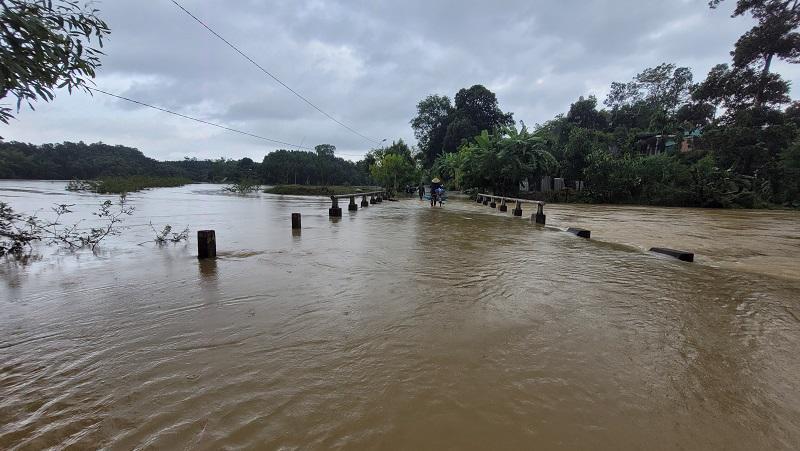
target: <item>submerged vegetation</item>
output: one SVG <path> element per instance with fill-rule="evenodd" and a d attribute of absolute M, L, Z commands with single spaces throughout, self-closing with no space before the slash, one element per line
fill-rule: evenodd
<path fill-rule="evenodd" d="M 375 191 L 378 188 L 367 186 L 327 186 L 305 185 L 278 185 L 264 189 L 264 193 L 286 195 L 324 196 L 349 194 L 351 193 Z"/>
<path fill-rule="evenodd" d="M 128 177 L 105 177 L 99 180 L 71 180 L 65 188 L 70 191 L 89 191 L 101 194 L 121 194 L 138 191 L 149 188 L 164 187 L 173 187 L 182 186 L 191 183 L 191 180 L 181 177 L 159 177 L 137 176 L 132 176 Z"/>
<path fill-rule="evenodd" d="M 256 181 L 249 179 L 244 179 L 226 186 L 222 189 L 224 191 L 237 194 L 247 194 L 259 191 L 261 187 Z"/>
<path fill-rule="evenodd" d="M 16 258 L 25 257 L 30 251 L 33 243 L 40 242 L 50 245 L 58 245 L 66 249 L 73 251 L 85 248 L 95 250 L 100 243 L 110 236 L 122 234 L 124 218 L 133 214 L 135 209 L 127 203 L 126 197 L 122 195 L 116 203 L 108 199 L 101 203 L 97 211 L 91 214 L 95 217 L 94 224 L 88 227 L 81 227 L 83 220 L 69 224 L 64 223 L 63 218 L 73 212 L 71 204 L 57 204 L 51 209 L 55 216 L 53 219 L 42 219 L 35 215 L 27 215 L 14 212 L 6 203 L 0 202 L 0 256 L 10 256 Z"/>

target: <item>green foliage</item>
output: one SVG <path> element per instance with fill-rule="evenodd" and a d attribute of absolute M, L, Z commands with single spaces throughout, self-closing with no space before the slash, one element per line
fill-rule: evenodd
<path fill-rule="evenodd" d="M 140 191 L 144 189 L 162 187 L 176 187 L 185 185 L 191 183 L 190 179 L 183 177 L 159 177 L 137 176 L 129 177 L 107 177 L 101 178 L 95 192 L 103 194 L 122 194 L 130 192 Z"/>
<path fill-rule="evenodd" d="M 322 153 L 279 150 L 268 154 L 264 159 L 264 163 L 258 163 L 249 158 L 205 160 L 190 158 L 178 161 L 157 161 L 147 157 L 136 149 L 119 145 L 72 143 L 34 145 L 16 142 L 0 142 L 0 178 L 97 180 L 112 177 L 129 177 L 136 176 L 169 179 L 181 178 L 197 182 L 234 183 L 249 179 L 261 184 L 278 184 L 296 180 L 305 184 L 365 184 L 370 182 L 368 166 L 332 156 L 333 145 L 321 145 Z M 174 182 L 166 185 L 163 181 L 151 186 L 176 186 Z M 139 188 L 148 187 L 147 183 Z M 180 184 L 188 183 L 184 179 Z"/>
<path fill-rule="evenodd" d="M 384 187 L 391 188 L 394 192 L 398 192 L 400 186 L 411 184 L 415 185 L 421 180 L 421 173 L 418 169 L 410 147 L 401 139 L 386 147 L 372 150 L 367 156 L 368 160 L 372 161 L 369 168 L 372 179 Z"/>
<path fill-rule="evenodd" d="M 2 0 L 1 5 L 0 21 L 3 25 L 0 29 L 0 100 L 9 96 L 16 98 L 16 112 L 24 102 L 32 109 L 36 100 L 51 101 L 54 97 L 54 90 L 60 88 L 88 90 L 87 79 L 94 78 L 96 70 L 100 65 L 101 50 L 92 46 L 92 41 L 96 40 L 98 47 L 102 47 L 103 41 L 110 31 L 106 23 L 97 16 L 98 10 L 81 6 L 77 0 Z M 7 123 L 15 116 L 12 108 L 0 106 L 0 121 Z"/>
<path fill-rule="evenodd" d="M 23 256 L 30 247 L 33 242 L 39 241 L 43 238 L 41 232 L 37 226 L 37 221 L 35 217 L 27 216 L 17 213 L 6 203 L 0 201 L 0 257 L 9 256 L 18 258 Z"/>
<path fill-rule="evenodd" d="M 444 141 L 451 116 L 454 112 L 454 108 L 450 100 L 447 96 L 430 95 L 417 104 L 417 115 L 410 122 L 420 149 L 424 157 L 424 163 L 428 166 L 432 163 L 440 152 L 444 145 Z M 370 165 L 375 163 L 371 161 Z"/>
<path fill-rule="evenodd" d="M 498 193 L 511 194 L 517 193 L 521 182 L 532 177 L 539 176 L 555 169 L 557 162 L 550 153 L 545 150 L 545 144 L 543 139 L 528 132 L 524 126 L 520 131 L 513 127 L 507 127 L 493 134 L 484 131 L 470 142 L 462 146 L 457 153 L 446 153 L 439 157 L 433 167 L 434 173 L 445 180 L 454 181 L 456 186 L 464 188 L 472 187 L 491 189 Z"/>
<path fill-rule="evenodd" d="M 417 116 L 410 121 L 418 142 L 424 166 L 430 169 L 439 154 L 456 152 L 462 144 L 466 143 L 482 131 L 486 130 L 491 133 L 499 129 L 513 124 L 513 113 L 503 113 L 499 107 L 496 95 L 482 85 L 476 85 L 459 90 L 455 97 L 454 107 L 447 96 L 431 95 L 417 104 Z"/>
<path fill-rule="evenodd" d="M 242 195 L 252 193 L 260 190 L 261 188 L 259 184 L 255 180 L 249 179 L 243 179 L 239 181 L 227 186 L 222 189 L 227 192 L 228 192 Z"/>
<path fill-rule="evenodd" d="M 124 228 L 122 224 L 126 216 L 131 216 L 134 212 L 134 207 L 128 205 L 126 198 L 123 194 L 117 202 L 106 200 L 102 202 L 98 210 L 92 214 L 96 217 L 96 226 L 82 229 L 80 221 L 70 225 L 62 224 L 62 218 L 71 213 L 74 205 L 58 204 L 51 209 L 56 216 L 50 220 L 43 220 L 34 215 L 17 214 L 6 204 L 0 201 L 0 256 L 22 259 L 30 255 L 32 243 L 40 241 L 52 245 L 57 245 L 72 251 L 88 248 L 94 251 L 106 238 L 121 234 Z"/>
<path fill-rule="evenodd" d="M 369 176 L 355 163 L 336 157 L 326 148 L 322 148 L 320 152 L 312 152 L 288 150 L 278 150 L 265 156 L 260 167 L 260 176 L 262 182 L 269 185 L 278 184 L 329 185 L 362 184 L 369 182 Z"/>
<path fill-rule="evenodd" d="M 277 185 L 264 190 L 265 193 L 283 195 L 325 196 L 326 197 L 333 195 L 341 195 L 354 193 L 375 191 L 379 189 L 373 186 L 323 186 L 301 185 Z"/>

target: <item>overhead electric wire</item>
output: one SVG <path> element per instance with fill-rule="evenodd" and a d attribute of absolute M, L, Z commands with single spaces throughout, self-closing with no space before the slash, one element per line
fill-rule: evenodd
<path fill-rule="evenodd" d="M 264 73 L 291 92 L 296 96 L 331 120 L 335 122 L 349 131 L 363 138 L 376 144 L 381 144 L 381 141 L 371 138 L 361 133 L 337 119 L 333 116 L 322 109 L 278 78 L 246 54 L 236 46 L 218 33 L 196 16 L 175 0 L 171 0 L 175 5 L 206 29 L 259 69 Z"/>
<path fill-rule="evenodd" d="M 149 104 L 126 97 L 108 92 L 97 88 L 89 87 L 88 89 L 95 92 L 143 106 L 180 117 L 229 131 L 274 143 L 294 147 L 310 150 L 313 150 L 311 148 L 266 137 L 252 133 L 236 129 L 187 115 Z"/>

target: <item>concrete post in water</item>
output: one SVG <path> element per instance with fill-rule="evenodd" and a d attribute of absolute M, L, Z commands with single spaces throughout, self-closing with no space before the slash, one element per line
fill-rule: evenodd
<path fill-rule="evenodd" d="M 215 258 L 216 256 L 216 249 L 215 230 L 200 230 L 197 232 L 198 252 L 198 259 Z"/>
<path fill-rule="evenodd" d="M 488 197 L 484 197 L 483 200 L 482 204 L 484 205 L 488 205 L 489 201 L 489 197 L 487 196 Z"/>
<path fill-rule="evenodd" d="M 477 198 L 476 202 L 478 203 L 482 203 L 483 200 L 481 195 L 478 195 Z"/>
<path fill-rule="evenodd" d="M 369 203 L 367 199 L 366 194 L 362 196 L 361 206 L 362 208 L 370 206 L 369 205 Z"/>
<path fill-rule="evenodd" d="M 338 200 L 335 196 L 331 196 L 332 204 L 331 208 L 329 210 L 329 216 L 332 217 L 341 217 L 342 215 L 342 211 L 340 207 L 338 205 Z"/>
<path fill-rule="evenodd" d="M 501 203 L 499 207 L 499 211 L 504 212 L 506 212 L 508 208 L 507 203 L 506 205 L 506 200 L 507 199 L 503 198 L 501 199 Z"/>
<path fill-rule="evenodd" d="M 658 253 L 670 256 L 686 262 L 693 262 L 694 258 L 694 254 L 690 252 L 665 248 L 651 248 L 650 252 Z"/>
<path fill-rule="evenodd" d="M 543 204 L 538 202 L 537 207 L 537 211 L 533 216 L 532 214 L 532 218 L 535 222 L 537 224 L 545 225 L 546 217 L 544 213 L 543 212 Z"/>
<path fill-rule="evenodd" d="M 355 202 L 355 196 L 350 196 L 350 201 L 348 206 L 348 210 L 351 211 L 356 211 L 358 210 L 358 206 Z"/>
<path fill-rule="evenodd" d="M 291 216 L 292 229 L 301 229 L 301 214 L 299 213 L 292 213 Z"/>
<path fill-rule="evenodd" d="M 378 193 L 378 195 L 376 197 L 376 203 L 382 203 L 382 197 L 380 193 Z"/>
<path fill-rule="evenodd" d="M 579 237 L 585 238 L 587 239 L 591 238 L 591 231 L 585 229 L 577 228 L 571 228 L 571 227 L 567 229 L 567 232 L 570 233 L 577 235 Z"/>
<path fill-rule="evenodd" d="M 515 216 L 520 217 L 522 216 L 522 206 L 521 208 L 522 202 L 518 200 L 516 202 L 515 208 L 512 212 L 514 217 Z"/>
<path fill-rule="evenodd" d="M 374 194 L 371 194 L 370 197 L 370 204 L 374 205 L 376 202 L 376 200 Z"/>
<path fill-rule="evenodd" d="M 494 197 L 492 197 L 489 205 L 491 209 L 492 208 L 496 208 L 497 206 L 497 204 Z"/>

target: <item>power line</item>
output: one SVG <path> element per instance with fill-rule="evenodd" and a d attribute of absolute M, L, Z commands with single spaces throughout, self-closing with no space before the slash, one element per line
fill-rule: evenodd
<path fill-rule="evenodd" d="M 308 99 L 293 89 L 270 72 L 255 61 L 233 44 L 218 33 L 175 0 L 171 0 L 175 5 L 205 28 L 211 33 L 222 41 L 268 76 L 284 87 L 306 103 L 330 119 L 351 132 L 371 142 L 378 144 L 382 142 L 367 136 L 350 127 L 323 110 Z"/>
<path fill-rule="evenodd" d="M 310 150 L 313 150 L 311 148 L 300 145 L 277 140 L 252 133 L 232 128 L 201 119 L 196 118 L 156 106 L 105 91 L 100 89 L 89 87 L 88 89 L 92 91 L 101 93 L 105 95 L 119 99 L 167 113 L 180 117 L 229 131 L 274 143 L 294 147 Z"/>

